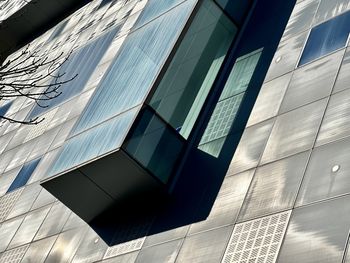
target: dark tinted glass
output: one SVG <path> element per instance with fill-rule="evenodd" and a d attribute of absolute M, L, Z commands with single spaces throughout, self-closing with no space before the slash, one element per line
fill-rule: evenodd
<path fill-rule="evenodd" d="M 7 191 L 7 193 L 15 190 L 25 185 L 29 179 L 33 172 L 37 166 L 40 160 L 40 158 L 39 158 L 25 164 L 20 171 L 11 185 Z"/>
<path fill-rule="evenodd" d="M 347 12 L 315 27 L 312 29 L 301 58 L 299 64 L 299 66 L 318 58 L 329 53 L 338 49 L 345 46 L 347 41 L 350 30 L 350 12 Z"/>

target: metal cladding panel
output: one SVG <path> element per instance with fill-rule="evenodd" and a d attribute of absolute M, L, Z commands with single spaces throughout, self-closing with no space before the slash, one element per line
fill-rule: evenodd
<path fill-rule="evenodd" d="M 338 70 L 344 54 L 344 49 L 334 54 L 321 59 L 295 70 L 281 106 L 280 112 L 283 113 L 320 99 L 329 96 L 333 87 Z"/>
<path fill-rule="evenodd" d="M 173 229 L 166 231 L 161 232 L 156 234 L 150 235 L 147 236 L 143 246 L 144 247 L 152 246 L 158 244 L 167 242 L 185 237 L 188 231 L 189 227 L 188 225 L 185 226 Z"/>
<path fill-rule="evenodd" d="M 264 83 L 261 89 L 256 101 L 248 122 L 247 126 L 250 126 L 260 122 L 271 118 L 277 115 L 285 93 L 293 73 L 289 73 L 275 79 L 271 81 Z"/>
<path fill-rule="evenodd" d="M 341 65 L 334 88 L 332 92 L 334 93 L 350 88 L 350 73 L 349 75 L 350 69 L 350 50 L 349 47 L 346 51 Z"/>
<path fill-rule="evenodd" d="M 206 220 L 196 223 L 192 224 L 189 231 L 189 235 L 194 233 L 212 229 L 222 226 L 231 224 L 235 222 L 247 191 L 252 179 L 254 173 L 254 169 L 249 171 L 227 177 L 223 183 L 213 206 L 209 215 Z"/>
<path fill-rule="evenodd" d="M 278 116 L 263 154 L 261 163 L 265 163 L 269 162 L 310 149 L 313 145 L 323 115 L 327 100 L 324 99 Z"/>
<path fill-rule="evenodd" d="M 245 198 L 238 220 L 243 221 L 289 209 L 293 207 L 304 173 L 309 154 L 309 152 L 306 152 L 263 166 L 258 167 L 255 174 L 246 197 Z"/>
<path fill-rule="evenodd" d="M 348 220 L 350 216 L 350 196 L 345 197 L 297 209 L 293 211 L 290 221 L 278 260 L 281 263 L 293 263 L 297 262 L 310 263 L 319 262 L 317 263 L 341 262 L 346 244 L 347 239 L 350 226 L 350 221 Z"/>
<path fill-rule="evenodd" d="M 340 14 L 345 11 L 350 9 L 350 4 L 348 0 L 322 0 L 317 11 L 313 24 L 317 24 L 329 19 Z"/>
<path fill-rule="evenodd" d="M 281 42 L 275 54 L 273 59 L 266 77 L 265 81 L 268 81 L 280 76 L 293 70 L 297 64 L 299 56 L 301 52 L 308 35 L 308 32 L 303 32 L 283 42 Z"/>
<path fill-rule="evenodd" d="M 175 262 L 176 259 L 183 241 L 183 239 L 179 239 L 181 240 L 177 240 L 150 247 L 144 248 L 141 250 L 135 262 L 138 263 L 150 262 L 155 263 L 165 263 L 163 262 L 171 263 Z"/>
<path fill-rule="evenodd" d="M 227 242 L 228 242 L 229 236 L 232 230 L 232 226 L 228 226 L 198 234 L 186 237 L 184 242 L 182 246 L 176 261 L 178 263 L 186 263 L 190 262 L 193 263 L 199 263 L 220 262 L 224 253 Z"/>
<path fill-rule="evenodd" d="M 345 90 L 331 96 L 320 130 L 317 140 L 316 145 L 320 145 L 340 139 L 346 137 L 350 135 L 350 117 L 349 119 L 350 111 L 350 90 Z"/>
<path fill-rule="evenodd" d="M 311 156 L 297 201 L 297 205 L 302 205 L 346 194 L 350 193 L 350 180 L 349 176 L 350 168 L 350 154 L 349 150 L 350 146 L 350 140 L 348 139 L 325 145 L 314 149 Z"/>
<path fill-rule="evenodd" d="M 282 40 L 282 41 L 291 37 L 310 28 L 315 14 L 317 10 L 319 3 L 322 0 L 304 0 L 303 2 L 295 6 L 283 35 Z"/>
<path fill-rule="evenodd" d="M 233 174 L 238 173 L 243 171 L 257 166 L 265 146 L 267 140 L 270 134 L 273 124 L 275 120 L 272 119 L 247 128 L 243 134 L 230 165 L 229 174 Z"/>
<path fill-rule="evenodd" d="M 20 217 L 16 217 L 16 218 L 2 223 L 0 227 L 0 241 L 1 239 L 0 246 L 0 252 L 5 251 L 8 245 L 11 241 L 17 230 L 21 224 L 23 220 L 24 216 Z"/>
<path fill-rule="evenodd" d="M 21 262 L 24 263 L 44 263 L 44 262 L 52 247 L 57 238 L 57 236 L 51 236 L 51 237 L 43 239 L 39 241 L 31 243 L 23 258 Z"/>

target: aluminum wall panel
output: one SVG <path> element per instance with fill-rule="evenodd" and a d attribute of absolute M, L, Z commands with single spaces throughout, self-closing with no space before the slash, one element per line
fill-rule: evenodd
<path fill-rule="evenodd" d="M 292 74 L 293 73 L 289 73 L 282 76 L 273 80 L 263 84 L 260 91 L 249 119 L 247 126 L 250 126 L 273 117 L 277 115 L 278 112 L 285 93 L 291 78 Z"/>
<path fill-rule="evenodd" d="M 178 240 L 177 240 L 150 247 L 145 248 L 141 250 L 135 262 L 140 263 L 148 262 L 157 263 L 171 263 L 175 262 L 176 259 L 181 246 L 183 241 L 182 239 Z"/>
<path fill-rule="evenodd" d="M 268 81 L 291 71 L 295 68 L 302 49 L 307 38 L 308 32 L 303 32 L 287 40 L 288 41 L 281 42 L 275 54 L 273 59 L 266 77 L 265 81 Z"/>
<path fill-rule="evenodd" d="M 176 263 L 189 263 L 187 262 L 195 263 L 199 263 L 220 262 L 224 253 L 230 234 L 232 230 L 232 226 L 227 227 L 223 227 L 215 230 L 209 231 L 191 236 L 187 236 L 181 248 L 180 252 L 176 261 Z"/>
<path fill-rule="evenodd" d="M 267 140 L 270 134 L 274 122 L 274 118 L 250 127 L 245 130 L 231 162 L 228 174 L 233 174 L 238 173 L 243 171 L 257 166 L 261 155 L 263 151 Z"/>
<path fill-rule="evenodd" d="M 243 221 L 254 218 L 289 209 L 293 207 L 304 172 L 309 154 L 309 152 L 306 152 L 269 164 L 262 166 L 257 169 L 239 215 L 239 221 Z"/>
<path fill-rule="evenodd" d="M 313 202 L 326 199 L 340 195 L 342 195 L 350 192 L 350 180 L 349 176 L 350 164 L 350 154 L 349 150 L 350 146 L 350 140 L 346 139 L 338 142 L 325 145 L 314 149 L 312 153 L 298 198 L 297 205 L 304 205 Z"/>
<path fill-rule="evenodd" d="M 350 111 L 350 90 L 344 90 L 344 91 L 333 95 L 330 99 L 320 130 L 317 140 L 316 145 L 320 145 L 346 137 L 350 135 L 350 117 L 349 119 Z"/>
<path fill-rule="evenodd" d="M 263 154 L 261 163 L 265 163 L 270 162 L 296 153 L 310 149 L 313 145 L 323 114 L 326 104 L 326 99 L 324 99 L 279 116 L 278 116 L 275 124 L 272 130 L 271 135 L 267 143 L 266 148 Z"/>
<path fill-rule="evenodd" d="M 348 48 L 345 53 L 339 72 L 337 78 L 336 82 L 334 86 L 333 93 L 334 93 L 350 88 L 350 73 L 349 75 L 350 69 L 350 49 Z"/>
<path fill-rule="evenodd" d="M 296 70 L 293 75 L 281 106 L 280 112 L 285 112 L 326 97 L 330 95 L 344 53 L 344 50 L 343 50 L 307 65 Z"/>
<path fill-rule="evenodd" d="M 278 259 L 279 263 L 293 263 L 298 262 L 309 263 L 342 262 L 342 259 L 350 226 L 350 221 L 348 220 L 350 216 L 350 196 L 341 198 L 297 209 L 293 212 L 283 245 Z"/>
<path fill-rule="evenodd" d="M 321 0 L 321 2 L 315 17 L 314 24 L 317 24 L 336 16 L 345 11 L 350 9 L 350 2 L 347 0 Z"/>
<path fill-rule="evenodd" d="M 238 214 L 241 207 L 254 173 L 254 169 L 249 171 L 245 172 L 231 176 L 226 178 L 222 185 L 214 204 L 207 219 L 201 222 L 193 224 L 190 229 L 189 234 L 191 234 L 235 223 Z"/>
<path fill-rule="evenodd" d="M 21 224 L 24 218 L 24 216 L 22 217 L 18 217 L 14 219 L 3 222 L 0 227 L 0 241 L 1 239 L 0 246 L 0 251 L 4 251 L 7 247 L 11 241 L 16 232 Z"/>
<path fill-rule="evenodd" d="M 40 240 L 40 241 L 35 242 L 31 243 L 23 258 L 21 262 L 24 263 L 44 263 L 45 260 L 53 245 L 57 238 L 57 236 L 52 236 L 52 237 Z"/>
<path fill-rule="evenodd" d="M 145 241 L 143 245 L 143 247 L 146 247 L 162 243 L 168 242 L 173 240 L 178 239 L 185 237 L 188 231 L 189 227 L 189 225 L 184 226 L 166 231 L 163 231 L 159 233 L 152 235 L 147 236 Z"/>

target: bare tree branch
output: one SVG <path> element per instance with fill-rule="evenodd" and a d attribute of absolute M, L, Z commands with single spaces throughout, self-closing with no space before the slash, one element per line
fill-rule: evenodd
<path fill-rule="evenodd" d="M 74 79 L 77 75 L 69 78 L 65 78 L 65 72 L 60 72 L 61 67 L 70 58 L 71 52 L 65 55 L 63 52 L 57 55 L 53 55 L 47 52 L 34 51 L 30 50 L 30 45 L 28 45 L 20 52 L 19 52 L 0 65 L 0 101 L 11 100 L 16 98 L 23 97 L 34 101 L 36 105 L 43 108 L 48 107 L 48 105 L 44 105 L 40 102 L 51 100 L 61 95 L 60 89 L 62 85 L 66 84 Z M 0 115 L 0 119 L 7 121 L 24 124 L 35 124 L 40 123 L 43 119 L 36 118 L 29 120 L 20 120 Z"/>

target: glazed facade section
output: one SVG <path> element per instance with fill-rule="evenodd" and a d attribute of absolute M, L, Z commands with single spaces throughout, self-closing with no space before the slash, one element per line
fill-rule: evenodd
<path fill-rule="evenodd" d="M 75 80 L 62 87 L 63 94 L 44 108 L 36 107 L 29 101 L 21 99 L 0 104 L 0 113 L 20 119 L 42 117 L 46 119 L 35 127 L 5 122 L 0 126 L 0 262 L 270 262 L 350 262 L 350 257 L 347 251 L 350 226 L 350 182 L 348 178 L 350 137 L 349 68 L 348 32 L 346 26 L 350 0 L 299 0 L 296 4 L 220 190 L 206 220 L 147 235 L 148 223 L 135 230 L 146 234 L 110 247 L 80 218 L 41 186 L 40 182 L 75 169 L 121 149 L 126 152 L 162 182 L 167 183 L 175 161 L 196 124 L 231 45 L 240 30 L 240 25 L 221 12 L 227 1 L 202 1 L 201 6 L 194 0 L 160 1 L 156 0 L 128 1 L 101 1 L 91 2 L 31 43 L 31 48 L 53 57 L 61 52 L 72 53 L 61 69 L 67 79 L 78 74 Z M 214 158 L 221 156 L 226 140 L 231 134 L 238 113 L 264 49 L 258 49 L 236 59 L 196 147 Z M 169 149 L 161 148 L 166 142 Z M 102 203 L 110 204 L 109 198 Z"/>

